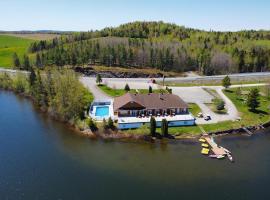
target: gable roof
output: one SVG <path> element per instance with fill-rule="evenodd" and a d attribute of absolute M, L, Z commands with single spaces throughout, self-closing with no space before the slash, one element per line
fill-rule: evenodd
<path fill-rule="evenodd" d="M 138 94 L 126 93 L 125 95 L 118 97 L 117 96 L 114 100 L 114 111 L 121 109 L 127 110 L 132 109 L 161 109 L 180 108 L 188 108 L 188 106 L 179 96 L 172 94 L 159 94 L 155 93 L 145 94 Z"/>

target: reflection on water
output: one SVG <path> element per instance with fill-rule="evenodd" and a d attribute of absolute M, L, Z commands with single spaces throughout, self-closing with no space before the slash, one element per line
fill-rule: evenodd
<path fill-rule="evenodd" d="M 200 144 L 193 140 L 173 141 L 165 141 L 153 144 L 142 142 L 112 142 L 87 139 L 74 133 L 62 124 L 54 121 L 35 110 L 29 101 L 17 97 L 10 93 L 0 92 L 0 106 L 1 110 L 0 121 L 0 199 L 117 199 L 198 199 L 255 199 L 261 199 L 269 195 L 267 188 L 270 182 L 270 158 L 269 154 L 270 136 L 267 130 L 260 134 L 251 137 L 234 135 L 216 139 L 219 144 L 231 150 L 237 163 L 232 164 L 227 160 L 212 160 L 200 154 Z"/>

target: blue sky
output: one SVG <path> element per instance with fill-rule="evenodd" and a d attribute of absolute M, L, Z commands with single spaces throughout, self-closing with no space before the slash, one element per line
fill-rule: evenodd
<path fill-rule="evenodd" d="M 162 20 L 166 22 L 170 22 L 189 27 L 207 30 L 228 30 L 233 31 L 245 29 L 270 29 L 270 1 L 266 0 L 132 0 L 44 0 L 1 0 L 0 5 L 1 10 L 0 15 L 1 21 L 0 26 L 0 30 L 61 30 L 84 31 L 94 29 L 100 29 L 109 26 L 116 26 L 120 24 L 139 20 L 150 21 L 157 21 Z"/>

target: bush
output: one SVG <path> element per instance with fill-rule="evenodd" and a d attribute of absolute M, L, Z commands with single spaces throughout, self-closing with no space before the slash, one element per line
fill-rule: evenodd
<path fill-rule="evenodd" d="M 87 120 L 87 124 L 89 128 L 93 131 L 96 131 L 97 130 L 97 126 L 95 122 L 94 122 L 92 118 L 91 118 Z"/>
<path fill-rule="evenodd" d="M 228 76 L 224 77 L 224 79 L 222 81 L 223 88 L 224 86 L 227 90 L 231 85 L 231 81 L 229 77 L 230 76 Z"/>
<path fill-rule="evenodd" d="M 111 117 L 110 116 L 107 123 L 107 127 L 110 129 L 114 129 L 115 127 L 113 121 Z"/>
<path fill-rule="evenodd" d="M 127 92 L 131 91 L 130 90 L 130 88 L 128 84 L 126 84 L 124 90 Z"/>
<path fill-rule="evenodd" d="M 216 109 L 219 111 L 221 111 L 225 109 L 225 102 L 222 100 L 218 101 L 218 102 L 216 106 Z"/>

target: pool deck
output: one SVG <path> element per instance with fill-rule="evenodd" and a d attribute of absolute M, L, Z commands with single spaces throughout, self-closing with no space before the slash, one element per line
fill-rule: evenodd
<path fill-rule="evenodd" d="M 91 106 L 90 108 L 89 115 L 91 118 L 97 121 L 102 121 L 103 119 L 107 120 L 110 116 L 113 120 L 114 118 L 113 105 L 113 101 L 112 99 L 108 99 L 106 100 L 102 100 L 94 101 Z M 96 116 L 96 109 L 99 107 L 105 107 L 103 106 L 109 107 L 109 111 L 108 115 L 104 116 Z"/>

